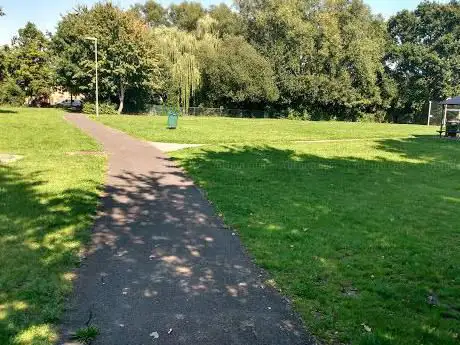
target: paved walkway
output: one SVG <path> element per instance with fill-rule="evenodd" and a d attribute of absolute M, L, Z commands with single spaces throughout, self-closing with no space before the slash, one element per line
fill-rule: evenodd
<path fill-rule="evenodd" d="M 66 115 L 66 119 L 102 143 L 109 156 L 109 168 L 106 184 L 106 192 L 93 230 L 92 241 L 87 258 L 79 270 L 74 292 L 63 320 L 61 344 L 74 344 L 68 338 L 72 332 L 87 325 L 97 326 L 101 332 L 92 345 L 136 345 L 159 344 L 223 345 L 228 344 L 251 345 L 314 344 L 304 332 L 300 319 L 292 312 L 288 302 L 275 291 L 263 285 L 263 274 L 251 261 L 244 251 L 237 236 L 224 226 L 211 207 L 189 178 L 155 147 L 91 120 L 82 115 Z"/>

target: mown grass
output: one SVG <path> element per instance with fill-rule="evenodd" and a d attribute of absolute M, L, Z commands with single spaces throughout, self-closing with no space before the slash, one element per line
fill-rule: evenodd
<path fill-rule="evenodd" d="M 89 229 L 96 207 L 104 172 L 105 158 L 101 156 L 79 155 L 69 155 L 70 152 L 85 151 L 100 151 L 100 146 L 65 121 L 62 112 L 54 110 L 0 108 L 0 153 L 11 153 L 25 156 L 22 160 L 0 166 L 0 344 L 45 345 L 54 343 L 57 337 L 54 325 L 62 312 L 65 297 L 71 290 L 73 274 L 72 270 L 78 263 L 78 253 L 89 238 Z"/>
<path fill-rule="evenodd" d="M 358 344 L 362 345 L 391 344 L 398 345 L 459 344 L 460 318 L 460 228 L 458 223 L 460 206 L 460 143 L 424 137 L 340 143 L 241 145 L 210 146 L 179 151 L 172 154 L 207 193 L 228 224 L 237 229 L 243 241 L 260 265 L 270 272 L 278 288 L 293 299 L 309 330 L 326 344 Z M 401 126 L 402 130 L 395 126 L 394 134 L 413 127 Z M 338 123 L 333 125 L 348 128 L 349 124 Z M 269 122 L 276 128 L 278 122 Z M 282 121 L 279 126 L 290 124 Z"/>
<path fill-rule="evenodd" d="M 162 116 L 140 116 L 113 115 L 97 117 L 97 120 L 107 125 L 125 132 L 133 136 L 150 141 L 184 143 L 212 144 L 231 143 L 255 143 L 278 142 L 288 142 L 306 140 L 345 139 L 381 138 L 406 137 L 410 135 L 436 135 L 436 128 L 416 125 L 404 125 L 365 123 L 327 122 L 316 122 L 268 119 L 244 119 L 209 117 L 180 117 L 177 130 L 167 130 L 166 125 L 167 118 Z"/>

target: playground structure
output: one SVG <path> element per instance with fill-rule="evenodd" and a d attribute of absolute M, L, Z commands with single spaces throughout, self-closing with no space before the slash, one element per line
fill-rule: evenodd
<path fill-rule="evenodd" d="M 439 131 L 437 131 L 441 137 L 443 136 L 451 138 L 458 138 L 460 133 L 460 96 L 457 96 L 438 103 L 442 108 L 442 118 Z M 430 125 L 430 120 L 433 118 L 432 111 L 433 102 L 430 102 L 429 108 L 428 121 L 428 125 Z"/>
<path fill-rule="evenodd" d="M 460 110 L 459 108 L 460 104 L 460 96 L 452 98 L 439 103 L 444 106 L 444 114 L 443 118 L 439 132 L 440 136 L 445 135 L 444 137 L 457 138 L 460 132 L 460 118 L 459 120 Z M 448 113 L 454 113 L 456 114 L 455 118 L 448 119 Z"/>

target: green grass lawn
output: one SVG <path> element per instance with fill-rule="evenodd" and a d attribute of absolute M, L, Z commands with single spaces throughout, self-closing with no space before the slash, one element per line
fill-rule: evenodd
<path fill-rule="evenodd" d="M 244 119 L 209 117 L 180 117 L 177 130 L 166 130 L 167 117 L 161 116 L 136 116 L 114 115 L 112 116 L 101 116 L 96 119 L 107 125 L 121 130 L 136 137 L 151 141 L 165 142 L 209 144 L 234 143 L 244 143 L 288 142 L 306 140 L 339 139 L 382 138 L 407 137 L 409 135 L 436 135 L 436 128 L 416 125 L 403 125 L 364 123 L 330 122 L 315 122 L 269 119 Z"/>
<path fill-rule="evenodd" d="M 388 344 L 400 345 L 459 344 L 460 338 L 460 183 L 460 143 L 424 137 L 335 143 L 208 146 L 176 152 L 172 154 L 207 193 L 228 224 L 236 228 L 258 264 L 270 272 L 276 286 L 293 299 L 309 330 L 326 344 L 351 344 L 365 345 Z M 333 124 L 347 128 L 350 124 Z"/>
<path fill-rule="evenodd" d="M 89 238 L 89 229 L 97 204 L 104 173 L 105 160 L 104 156 L 69 155 L 70 152 L 94 150 L 101 151 L 97 144 L 65 121 L 61 111 L 53 110 L 0 108 L 0 153 L 11 153 L 25 156 L 22 160 L 0 166 L 0 345 L 45 345 L 54 343 L 56 336 L 55 325 L 63 309 L 64 300 L 72 285 L 72 270 L 78 262 L 78 253 Z"/>
<path fill-rule="evenodd" d="M 215 144 L 229 143 L 179 151 L 172 154 L 204 189 L 228 224 L 236 228 L 258 264 L 270 272 L 273 284 L 292 299 L 310 331 L 326 344 L 391 345 L 458 344 L 460 337 L 460 231 L 458 219 L 460 207 L 460 143 L 431 138 L 435 128 L 420 126 L 207 118 L 181 118 L 177 131 L 165 130 L 165 117 L 143 117 L 103 116 L 98 120 L 143 139 L 158 141 Z M 69 151 L 100 150 L 96 144 L 64 121 L 59 111 L 26 109 L 6 111 L 0 112 L 0 151 L 25 155 L 23 160 L 0 167 L 0 315 L 0 344 L 41 345 L 52 343 L 56 336 L 53 326 L 61 312 L 65 296 L 71 288 L 72 269 L 77 261 L 76 255 L 89 235 L 88 231 L 103 176 L 104 158 L 99 156 L 67 155 Z M 357 142 L 293 143 L 297 140 L 346 139 L 351 138 L 387 138 Z"/>

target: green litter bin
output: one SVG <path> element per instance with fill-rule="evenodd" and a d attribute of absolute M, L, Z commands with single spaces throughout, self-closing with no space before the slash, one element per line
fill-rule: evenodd
<path fill-rule="evenodd" d="M 170 110 L 168 113 L 167 128 L 170 129 L 175 129 L 177 128 L 178 118 L 178 114 L 176 111 Z"/>

